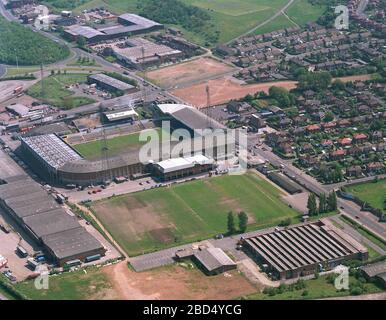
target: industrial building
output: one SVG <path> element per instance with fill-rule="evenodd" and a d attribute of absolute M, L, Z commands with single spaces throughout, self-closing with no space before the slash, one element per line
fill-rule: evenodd
<path fill-rule="evenodd" d="M 300 277 L 331 269 L 346 261 L 355 259 L 364 261 L 368 259 L 368 252 L 366 248 L 351 237 L 337 228 L 327 221 L 319 221 L 290 227 L 277 231 L 263 233 L 253 237 L 243 239 L 243 246 L 272 278 L 282 280 Z"/>
<path fill-rule="evenodd" d="M 20 104 L 14 104 L 12 105 L 6 106 L 6 110 L 11 113 L 21 118 L 27 116 L 30 110 L 27 106 Z"/>
<path fill-rule="evenodd" d="M 102 41 L 106 39 L 106 35 L 100 31 L 88 26 L 74 25 L 72 25 L 64 30 L 64 33 L 65 37 L 72 41 L 76 41 L 81 37 L 83 37 L 87 42 L 92 43 L 96 43 Z"/>
<path fill-rule="evenodd" d="M 271 172 L 269 173 L 268 173 L 267 177 L 278 185 L 290 194 L 302 193 L 302 188 L 283 174 L 279 172 Z"/>
<path fill-rule="evenodd" d="M 360 268 L 365 276 L 368 280 L 375 280 L 381 283 L 384 288 L 386 288 L 386 260 L 385 260 L 370 264 L 360 267 Z"/>
<path fill-rule="evenodd" d="M 184 53 L 179 50 L 173 49 L 165 45 L 160 45 L 143 38 L 133 38 L 126 41 L 126 47 L 119 47 L 117 46 L 113 47 L 113 51 L 118 60 L 127 65 L 139 69 L 145 67 L 149 67 L 162 64 L 171 61 L 175 61 L 183 57 Z"/>
<path fill-rule="evenodd" d="M 64 30 L 65 36 L 75 42 L 79 37 L 84 37 L 88 43 L 95 43 L 122 37 L 125 37 L 142 34 L 164 29 L 163 25 L 140 16 L 133 14 L 126 13 L 118 17 L 118 25 L 108 26 L 97 29 L 88 26 L 78 25 L 72 25 Z"/>
<path fill-rule="evenodd" d="M 153 174 L 162 181 L 168 181 L 185 177 L 213 170 L 214 160 L 207 157 L 201 154 L 198 154 L 191 157 L 184 157 L 169 159 L 153 164 Z"/>
<path fill-rule="evenodd" d="M 178 261 L 183 261 L 186 259 L 190 259 L 196 263 L 207 275 L 214 275 L 218 274 L 235 269 L 237 269 L 237 264 L 220 248 L 212 247 L 207 248 L 203 248 L 195 249 L 188 248 L 176 251 L 174 258 Z"/>
<path fill-rule="evenodd" d="M 130 121 L 137 120 L 139 116 L 138 115 L 138 114 L 134 109 L 130 108 L 129 109 L 113 111 L 105 112 L 103 114 L 105 118 L 108 122 L 113 123 L 121 121 L 125 121 L 129 120 Z"/>
<path fill-rule="evenodd" d="M 135 86 L 109 76 L 105 74 L 101 73 L 102 74 L 95 74 L 88 76 L 88 83 L 91 84 L 95 84 L 99 87 L 111 92 L 133 93 L 138 91 L 138 90 Z"/>
<path fill-rule="evenodd" d="M 0 185 L 0 206 L 40 245 L 52 261 L 61 266 L 66 262 L 75 259 L 83 260 L 87 257 L 96 254 L 104 255 L 105 251 L 104 247 L 79 224 L 76 217 L 69 214 L 55 202 L 53 198 L 33 180 L 24 176 L 20 176 L 13 179 L 8 179 L 7 183 Z M 69 238 L 73 234 L 82 236 Z"/>

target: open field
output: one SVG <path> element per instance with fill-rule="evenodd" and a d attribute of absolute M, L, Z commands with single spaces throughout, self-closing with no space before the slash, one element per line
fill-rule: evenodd
<path fill-rule="evenodd" d="M 290 19 L 292 21 L 298 25 L 302 26 L 311 21 L 315 21 L 322 15 L 326 8 L 326 6 L 317 5 L 313 5 L 307 0 L 296 0 L 287 10 L 286 14 Z"/>
<path fill-rule="evenodd" d="M 305 282 L 306 287 L 303 289 L 290 291 L 290 290 L 280 293 L 274 295 L 270 295 L 263 293 L 256 293 L 245 297 L 250 300 L 293 300 L 316 299 L 321 299 L 331 297 L 341 297 L 350 295 L 350 291 L 340 291 L 335 288 L 334 284 L 329 282 L 327 276 L 322 276 L 317 279 L 313 279 Z M 364 294 L 375 293 L 382 292 L 382 289 L 372 283 L 363 283 Z M 350 287 L 356 286 L 359 281 L 353 277 L 350 277 L 349 281 Z"/>
<path fill-rule="evenodd" d="M 235 69 L 225 64 L 210 58 L 200 58 L 191 61 L 160 69 L 153 71 L 147 73 L 147 78 L 151 81 L 163 88 L 172 88 L 192 84 L 221 76 L 225 74 L 231 73 L 237 69 Z"/>
<path fill-rule="evenodd" d="M 27 296 L 29 298 L 35 300 L 82 300 L 105 299 L 117 299 L 118 297 L 112 288 L 112 285 L 109 281 L 107 276 L 97 268 L 87 268 L 89 269 L 72 272 L 69 272 L 54 276 L 50 276 L 49 281 L 49 290 L 36 290 L 33 281 L 26 281 L 15 285 L 16 289 Z"/>
<path fill-rule="evenodd" d="M 183 2 L 200 8 L 204 10 L 209 14 L 216 29 L 220 31 L 218 43 L 224 43 L 252 29 L 262 22 L 268 19 L 282 8 L 289 0 L 245 0 L 241 1 L 237 0 L 182 0 Z M 137 0 L 92 0 L 73 10 L 78 14 L 85 9 L 100 7 L 106 7 L 116 13 L 131 12 L 138 13 Z M 307 0 L 298 0 L 294 3 L 295 9 L 288 8 L 288 13 L 290 17 L 295 23 L 302 24 L 311 20 L 316 20 L 321 11 L 320 7 L 309 4 Z M 203 35 L 191 32 L 179 26 L 173 26 L 182 30 L 189 39 L 200 44 L 204 44 L 205 42 Z M 282 27 L 291 26 L 291 21 L 286 21 L 287 24 Z"/>
<path fill-rule="evenodd" d="M 122 196 L 95 202 L 91 207 L 97 217 L 120 245 L 129 255 L 136 255 L 151 251 L 184 243 L 209 238 L 219 233 L 227 233 L 227 214 L 231 209 L 235 212 L 245 211 L 249 217 L 249 229 L 255 229 L 277 224 L 284 219 L 289 217 L 296 221 L 299 214 L 282 202 L 280 198 L 282 194 L 276 187 L 261 178 L 253 172 L 238 176 L 224 176 L 194 181 Z"/>
<path fill-rule="evenodd" d="M 363 184 L 355 185 L 347 188 L 350 192 L 362 200 L 368 203 L 375 208 L 383 209 L 386 214 L 385 206 L 386 196 L 386 180 L 381 180 L 377 182 L 372 182 Z"/>
<path fill-rule="evenodd" d="M 294 81 L 283 81 L 262 83 L 258 84 L 242 85 L 231 79 L 227 78 L 221 78 L 198 84 L 189 87 L 173 90 L 172 94 L 197 107 L 206 107 L 207 103 L 206 98 L 206 86 L 209 85 L 211 96 L 211 104 L 214 105 L 225 103 L 233 99 L 236 100 L 244 97 L 248 94 L 253 94 L 259 91 L 263 91 L 268 92 L 269 88 L 273 86 L 283 87 L 289 90 L 295 88 L 298 82 Z"/>
<path fill-rule="evenodd" d="M 73 92 L 66 88 L 77 83 L 82 83 L 86 82 L 87 78 L 87 73 L 63 73 L 59 74 L 52 75 L 43 79 L 44 91 L 42 96 L 41 87 L 41 81 L 34 85 L 27 91 L 28 95 L 33 97 L 44 101 L 57 107 L 64 109 L 69 109 L 94 102 L 95 101 L 87 97 L 78 97 L 73 95 Z"/>
<path fill-rule="evenodd" d="M 254 293 L 258 290 L 237 271 L 228 272 L 226 277 L 222 275 L 208 277 L 195 267 L 189 268 L 176 265 L 166 266 L 145 272 L 137 273 L 129 269 L 126 262 L 122 262 L 101 268 L 88 268 L 84 270 L 60 274 L 49 278 L 49 290 L 35 290 L 33 281 L 27 281 L 15 285 L 16 289 L 28 298 L 35 300 L 91 300 L 95 299 L 106 300 L 145 300 L 190 299 L 196 300 L 209 299 L 234 299 L 240 296 Z M 0 291 L 0 292 L 13 300 L 13 297 Z"/>
<path fill-rule="evenodd" d="M 143 145 L 147 143 L 139 141 L 140 132 L 131 134 L 121 136 L 117 136 L 107 140 L 107 144 L 109 151 L 109 156 L 115 156 L 121 154 L 127 153 L 131 151 L 136 151 Z M 71 146 L 80 153 L 83 157 L 87 159 L 92 160 L 100 159 L 102 154 L 101 152 L 102 146 L 102 140 L 94 141 L 75 145 Z M 155 129 L 159 134 L 161 129 Z"/>
<path fill-rule="evenodd" d="M 240 274 L 236 271 L 229 272 L 227 277 L 220 275 L 208 277 L 196 268 L 190 269 L 175 265 L 166 266 L 149 271 L 137 273 L 129 269 L 124 261 L 121 263 L 103 268 L 103 271 L 108 277 L 120 299 L 135 300 L 141 299 L 149 300 L 153 299 L 166 300 L 172 299 L 181 300 L 191 299 L 196 300 L 217 299 L 221 300 L 228 299 L 234 299 L 242 295 L 249 294 L 258 290 Z"/>

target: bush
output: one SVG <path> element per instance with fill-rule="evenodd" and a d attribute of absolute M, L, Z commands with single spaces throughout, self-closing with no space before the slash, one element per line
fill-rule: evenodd
<path fill-rule="evenodd" d="M 350 294 L 353 295 L 361 295 L 363 293 L 363 289 L 361 287 L 355 286 L 356 287 L 352 287 L 350 290 Z"/>

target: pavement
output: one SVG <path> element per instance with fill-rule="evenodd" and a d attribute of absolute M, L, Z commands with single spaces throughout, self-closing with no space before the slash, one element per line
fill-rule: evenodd
<path fill-rule="evenodd" d="M 356 230 L 352 227 L 339 218 L 339 216 L 332 216 L 334 217 L 330 217 L 327 219 L 334 221 L 339 225 L 341 226 L 343 231 L 359 242 L 371 248 L 383 256 L 386 255 L 386 251 L 371 241 L 367 238 L 363 236 Z"/>
<path fill-rule="evenodd" d="M 220 248 L 224 251 L 232 255 L 238 262 L 249 258 L 242 250 L 236 250 L 237 243 L 241 237 L 251 237 L 274 230 L 274 228 L 270 228 L 262 230 L 250 232 L 220 239 L 210 239 L 195 243 L 178 246 L 139 256 L 129 258 L 129 262 L 136 272 L 148 270 L 170 264 L 175 263 L 174 257 L 177 251 L 187 249 L 198 248 L 199 245 L 210 246 Z"/>
<path fill-rule="evenodd" d="M 6 74 L 7 70 L 5 66 L 0 64 L 0 79 L 2 77 Z"/>

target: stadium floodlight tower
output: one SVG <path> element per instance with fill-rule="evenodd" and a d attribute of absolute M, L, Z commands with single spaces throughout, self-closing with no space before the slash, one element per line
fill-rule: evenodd
<path fill-rule="evenodd" d="M 103 184 L 108 184 L 108 182 L 111 182 L 112 178 L 112 174 L 109 163 L 109 150 L 106 132 L 104 122 L 104 108 L 102 103 L 100 103 L 99 107 L 100 119 L 102 127 L 101 134 L 102 132 L 101 143 L 101 162 L 102 176 Z"/>

